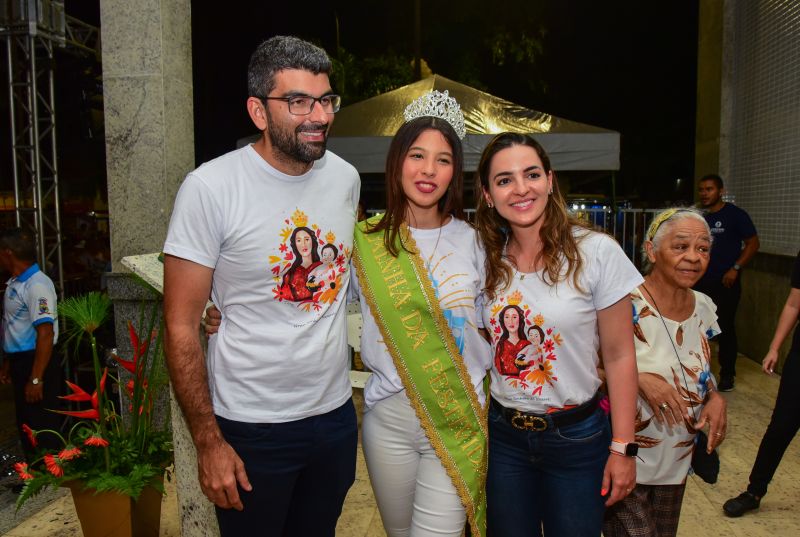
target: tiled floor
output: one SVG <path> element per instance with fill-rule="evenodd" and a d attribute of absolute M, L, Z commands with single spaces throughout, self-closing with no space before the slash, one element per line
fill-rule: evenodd
<path fill-rule="evenodd" d="M 767 537 L 793 536 L 800 535 L 800 511 L 795 507 L 800 498 L 800 441 L 796 438 L 788 450 L 759 512 L 750 514 L 738 519 L 725 518 L 720 507 L 727 498 L 737 495 L 745 487 L 753 459 L 770 415 L 779 380 L 765 376 L 755 362 L 741 358 L 737 364 L 739 375 L 735 391 L 725 395 L 729 402 L 729 430 L 728 439 L 721 449 L 722 467 L 719 482 L 712 486 L 690 476 L 684 502 L 679 533 L 680 537 L 704 536 Z M 362 452 L 359 446 L 356 484 L 350 490 L 336 534 L 342 537 L 385 537 L 368 478 Z M 4 535 L 11 537 L 57 537 L 80 536 L 81 532 L 75 515 L 71 497 L 63 495 Z M 169 487 L 163 506 L 161 536 L 175 537 L 179 535 L 174 485 Z"/>

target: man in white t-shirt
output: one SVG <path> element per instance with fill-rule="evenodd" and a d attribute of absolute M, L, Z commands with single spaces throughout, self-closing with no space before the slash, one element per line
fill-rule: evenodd
<path fill-rule="evenodd" d="M 349 280 L 348 268 L 360 185 L 356 169 L 325 149 L 328 130 L 341 103 L 329 82 L 330 61 L 323 50 L 298 38 L 278 36 L 263 42 L 251 56 L 248 73 L 247 113 L 263 135 L 257 142 L 208 162 L 189 174 L 178 192 L 165 246 L 164 304 L 167 358 L 171 380 L 197 449 L 200 485 L 215 504 L 222 535 L 333 536 L 345 496 L 354 479 L 357 429 L 350 388 L 345 305 Z M 197 330 L 208 295 L 223 314 L 219 332 L 209 339 L 207 364 L 203 358 Z"/>

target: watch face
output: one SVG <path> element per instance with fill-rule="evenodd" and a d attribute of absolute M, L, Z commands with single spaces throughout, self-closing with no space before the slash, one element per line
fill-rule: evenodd
<path fill-rule="evenodd" d="M 635 443 L 628 443 L 626 446 L 626 455 L 632 457 L 634 457 L 638 455 L 639 444 Z"/>

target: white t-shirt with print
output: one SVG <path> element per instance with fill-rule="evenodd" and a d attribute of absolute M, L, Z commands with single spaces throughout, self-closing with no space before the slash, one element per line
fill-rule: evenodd
<path fill-rule="evenodd" d="M 210 390 L 215 413 L 227 419 L 255 423 L 286 422 L 322 414 L 341 406 L 351 396 L 345 310 L 352 240 L 360 183 L 356 169 L 329 151 L 303 176 L 290 176 L 275 170 L 249 145 L 204 164 L 186 177 L 176 199 L 164 252 L 214 269 L 211 298 L 223 314 L 219 332 L 209 340 L 207 363 Z"/>
<path fill-rule="evenodd" d="M 584 293 L 574 288 L 571 277 L 551 286 L 544 282 L 543 271 L 525 274 L 515 271 L 509 288 L 498 293 L 494 300 L 483 307 L 483 322 L 492 337 L 491 395 L 503 406 L 529 412 L 542 413 L 584 403 L 595 394 L 601 383 L 597 373 L 599 341 L 597 312 L 616 303 L 642 282 L 643 278 L 613 238 L 603 234 L 575 229 L 583 265 L 579 281 Z M 523 333 L 516 332 L 517 338 L 505 336 L 502 321 L 507 312 L 510 317 L 508 323 L 513 323 L 513 315 L 523 320 L 516 325 Z"/>
<path fill-rule="evenodd" d="M 479 315 L 482 305 L 481 291 L 484 284 L 484 253 L 478 242 L 475 230 L 463 221 L 452 218 L 443 227 L 434 229 L 409 228 L 425 264 L 429 269 L 429 275 L 441 308 L 454 336 L 481 404 L 485 402 L 483 382 L 487 369 L 491 366 L 489 345 L 477 330 L 483 327 Z M 387 348 L 353 271 L 354 284 L 357 288 L 363 317 L 361 344 L 361 356 L 364 362 L 373 372 L 364 389 L 365 403 L 368 407 L 404 389 L 403 385 Z"/>
<path fill-rule="evenodd" d="M 683 323 L 659 316 L 656 308 L 636 288 L 631 295 L 633 305 L 637 364 L 639 373 L 651 373 L 659 376 L 680 393 L 685 395 L 687 387 L 696 403 L 703 401 L 707 393 L 706 382 L 714 382 L 710 369 L 710 349 L 708 340 L 721 332 L 717 322 L 716 307 L 709 297 L 694 290 L 695 304 L 693 313 Z M 653 412 L 646 400 L 640 396 L 637 402 L 636 439 L 640 446 L 637 462 L 637 483 L 649 485 L 680 484 L 684 482 L 691 466 L 691 455 L 696 432 L 688 429 L 683 423 L 675 427 L 670 427 L 653 418 Z M 693 414 L 699 418 L 703 404 L 696 404 Z"/>

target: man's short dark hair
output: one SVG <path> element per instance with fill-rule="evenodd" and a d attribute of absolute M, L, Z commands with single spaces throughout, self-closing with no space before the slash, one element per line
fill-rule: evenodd
<path fill-rule="evenodd" d="M 326 52 L 321 48 L 313 44 L 293 36 L 275 36 L 261 43 L 251 56 L 248 68 L 248 86 L 249 96 L 261 98 L 268 96 L 275 86 L 275 76 L 277 72 L 287 69 L 295 69 L 309 71 L 315 75 L 320 73 L 329 74 L 331 70 L 331 62 Z"/>
<path fill-rule="evenodd" d="M 724 186 L 723 180 L 720 175 L 714 174 L 705 174 L 698 182 L 709 181 L 713 181 L 716 187 L 721 190 Z"/>
<path fill-rule="evenodd" d="M 10 250 L 18 260 L 29 262 L 34 262 L 37 256 L 35 236 L 32 233 L 19 227 L 7 228 L 0 231 L 0 248 Z"/>

